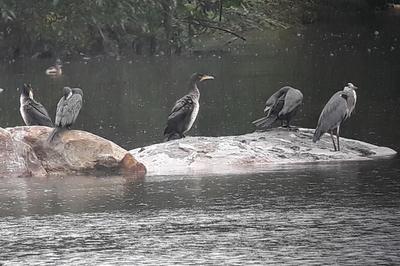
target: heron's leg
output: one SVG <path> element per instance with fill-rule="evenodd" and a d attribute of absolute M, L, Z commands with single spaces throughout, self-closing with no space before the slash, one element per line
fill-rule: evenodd
<path fill-rule="evenodd" d="M 337 150 L 335 142 L 333 135 L 333 130 L 330 130 L 330 134 L 333 142 L 334 150 L 334 151 L 338 151 Z"/>
<path fill-rule="evenodd" d="M 340 151 L 340 147 L 339 140 L 340 136 L 339 138 L 340 126 L 340 124 L 337 128 L 336 133 L 337 139 L 337 143 L 338 151 Z"/>

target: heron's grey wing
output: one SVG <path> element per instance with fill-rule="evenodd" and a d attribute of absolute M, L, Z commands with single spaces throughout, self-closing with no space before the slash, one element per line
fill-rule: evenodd
<path fill-rule="evenodd" d="M 63 116 L 61 120 L 61 122 L 62 126 L 66 126 L 71 125 L 75 122 L 82 106 L 82 96 L 79 94 L 74 94 L 69 98 L 67 99 L 65 105 L 64 104 Z"/>
<path fill-rule="evenodd" d="M 287 92 L 284 99 L 284 104 L 282 109 L 279 114 L 279 116 L 285 115 L 291 112 L 300 106 L 303 100 L 303 95 L 299 90 L 291 88 Z"/>
<path fill-rule="evenodd" d="M 344 92 L 340 91 L 333 95 L 323 109 L 319 118 L 317 127 L 323 132 L 327 132 L 332 129 L 336 127 L 346 118 L 347 114 L 347 104 L 345 99 L 340 95 Z"/>
<path fill-rule="evenodd" d="M 185 119 L 192 112 L 194 108 L 194 104 L 192 99 L 188 96 L 184 96 L 176 102 L 168 118 L 168 121 L 172 121 L 176 120 Z"/>

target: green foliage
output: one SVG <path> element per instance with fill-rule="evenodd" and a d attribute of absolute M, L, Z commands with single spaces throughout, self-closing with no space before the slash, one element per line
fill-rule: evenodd
<path fill-rule="evenodd" d="M 307 13 L 316 0 L 117 0 L 82 0 L 78 1 L 64 0 L 37 0 L 33 1 L 23 0 L 0 0 L 0 51 L 15 54 L 31 55 L 44 49 L 49 49 L 57 53 L 66 52 L 107 53 L 116 55 L 124 51 L 134 51 L 139 53 L 147 49 L 151 54 L 158 51 L 177 52 L 191 43 L 191 38 L 205 32 L 221 27 L 236 30 L 274 26 L 275 27 L 285 27 L 297 21 L 300 16 L 290 16 L 294 13 Z M 296 18 L 291 20 L 286 18 Z"/>

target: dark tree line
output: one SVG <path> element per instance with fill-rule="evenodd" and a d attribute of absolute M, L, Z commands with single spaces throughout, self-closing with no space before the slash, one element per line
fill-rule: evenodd
<path fill-rule="evenodd" d="M 79 53 L 118 55 L 122 53 L 148 54 L 161 53 L 168 54 L 179 53 L 191 46 L 192 40 L 201 34 L 220 31 L 241 38 L 240 32 L 247 28 L 274 27 L 284 27 L 294 22 L 286 19 L 290 17 L 301 18 L 305 14 L 312 13 L 313 8 L 325 1 L 309 0 L 118 0 L 83 0 L 79 1 L 57 0 L 27 0 L 23 1 L 7 0 L 0 0 L 0 58 L 15 58 L 23 56 L 43 57 L 60 56 Z M 387 0 L 338 0 L 342 2 L 356 2 L 365 1 L 372 6 L 386 4 Z M 287 12 L 293 12 L 295 16 L 289 16 Z"/>

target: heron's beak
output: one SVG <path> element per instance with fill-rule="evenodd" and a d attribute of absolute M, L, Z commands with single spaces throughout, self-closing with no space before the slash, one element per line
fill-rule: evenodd
<path fill-rule="evenodd" d="M 206 80 L 212 80 L 215 78 L 213 76 L 209 75 L 205 75 L 201 77 L 203 78 L 200 79 L 200 82 Z"/>

